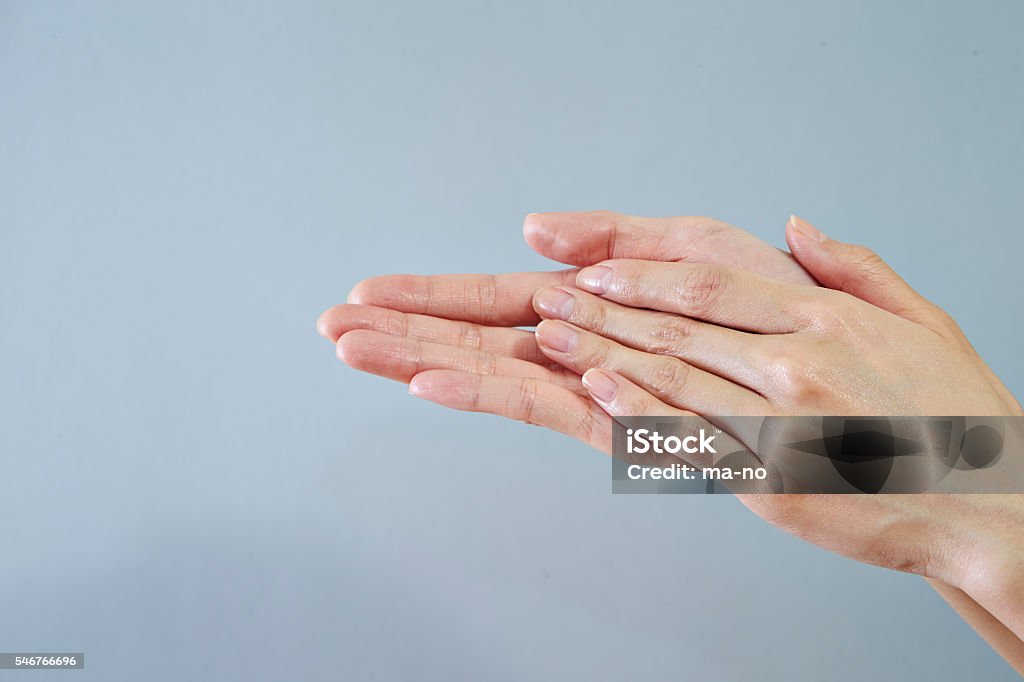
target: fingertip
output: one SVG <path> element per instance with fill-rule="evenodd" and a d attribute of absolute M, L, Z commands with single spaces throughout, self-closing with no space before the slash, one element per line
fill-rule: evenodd
<path fill-rule="evenodd" d="M 335 342 L 335 352 L 337 359 L 347 365 L 350 365 L 347 345 L 344 340 L 344 335 Z"/>
<path fill-rule="evenodd" d="M 792 232 L 800 238 L 804 238 L 816 242 L 824 242 L 827 238 L 823 233 L 810 223 L 795 215 L 791 215 L 787 224 L 787 233 Z"/>
<path fill-rule="evenodd" d="M 538 213 L 530 213 L 525 217 L 523 225 L 523 232 L 524 238 L 528 245 L 536 251 L 544 255 L 551 242 L 552 237 L 544 222 L 544 214 Z"/>
<path fill-rule="evenodd" d="M 336 339 L 331 339 L 330 334 L 330 330 L 327 319 L 329 311 L 325 311 L 316 319 L 316 329 L 318 334 L 327 340 L 336 341 Z"/>
<path fill-rule="evenodd" d="M 786 225 L 785 232 L 785 238 L 791 254 L 802 267 L 810 273 L 812 277 L 818 278 L 817 270 L 828 262 L 828 250 L 823 242 L 827 239 L 822 233 L 805 221 L 795 215 L 791 215 Z"/>
<path fill-rule="evenodd" d="M 415 375 L 410 381 L 408 388 L 408 392 L 411 396 L 424 398 L 425 391 L 424 382 L 418 379 L 420 375 Z"/>
<path fill-rule="evenodd" d="M 413 376 L 409 382 L 408 393 L 412 396 L 449 407 L 458 409 L 465 406 L 465 380 L 467 373 L 458 371 L 439 369 L 434 369 L 421 372 Z"/>
<path fill-rule="evenodd" d="M 425 397 L 436 392 L 451 382 L 445 379 L 451 372 L 450 370 L 436 369 L 429 369 L 420 372 L 411 377 L 409 384 L 409 394 L 419 397 Z"/>
<path fill-rule="evenodd" d="M 380 350 L 383 345 L 379 342 L 375 342 L 375 332 L 357 329 L 341 334 L 335 345 L 335 352 L 338 359 L 350 367 L 363 371 L 369 371 L 371 357 L 373 349 Z"/>
<path fill-rule="evenodd" d="M 372 326 L 372 316 L 367 308 L 349 304 L 339 304 L 329 309 L 320 315 L 317 321 L 317 330 L 320 335 L 333 343 L 337 343 L 341 336 L 356 329 Z"/>
<path fill-rule="evenodd" d="M 367 289 L 369 288 L 371 280 L 367 279 L 359 282 L 351 289 L 346 298 L 346 302 L 350 304 L 364 304 L 367 298 Z"/>
<path fill-rule="evenodd" d="M 795 230 L 792 223 L 793 216 L 791 216 L 789 221 L 787 221 L 785 229 L 785 239 L 792 253 L 796 255 L 803 245 L 800 233 Z"/>

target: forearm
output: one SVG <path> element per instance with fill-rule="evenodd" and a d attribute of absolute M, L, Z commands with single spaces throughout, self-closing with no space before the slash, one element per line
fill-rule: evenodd
<path fill-rule="evenodd" d="M 963 591 L 934 579 L 925 579 L 935 590 L 978 634 L 986 642 L 1018 672 L 1024 675 L 1024 642 L 1005 625 Z"/>
<path fill-rule="evenodd" d="M 1003 538 L 984 550 L 979 560 L 961 587 L 971 598 L 988 611 L 1020 639 L 1024 639 L 1024 550 L 1021 546 L 1019 538 Z"/>
<path fill-rule="evenodd" d="M 963 578 L 956 583 L 970 598 L 987 611 L 1020 640 L 1024 640 L 1024 494 L 990 494 L 986 495 L 967 495 L 960 498 L 964 505 L 961 509 L 972 547 L 970 558 L 963 567 Z M 1003 457 L 1013 457 L 1020 469 L 1020 460 L 1024 451 L 1024 419 L 1007 419 Z M 1009 478 L 1023 475 L 1017 471 L 1003 468 L 1001 476 Z"/>

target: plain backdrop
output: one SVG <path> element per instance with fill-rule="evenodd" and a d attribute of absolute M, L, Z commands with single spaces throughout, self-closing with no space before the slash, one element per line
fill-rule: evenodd
<path fill-rule="evenodd" d="M 85 672 L 36 674 L 37 679 L 114 680 L 753 680 L 1014 680 L 1014 674 L 920 579 L 849 562 L 768 527 L 727 496 L 611 496 L 608 459 L 561 435 L 492 417 L 448 411 L 408 396 L 403 386 L 345 368 L 314 330 L 314 319 L 364 277 L 386 273 L 496 272 L 552 268 L 521 241 L 521 218 L 530 211 L 604 208 L 643 215 L 712 214 L 781 246 L 787 216 L 798 212 L 837 238 L 871 244 L 924 293 L 951 312 L 1011 390 L 1024 395 L 1020 254 L 1024 246 L 1024 4 L 1017 2 L 294 2 L 0 2 L 0 651 L 85 651 Z"/>

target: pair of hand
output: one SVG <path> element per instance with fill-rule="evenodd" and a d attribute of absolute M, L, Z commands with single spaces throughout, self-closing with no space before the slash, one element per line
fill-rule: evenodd
<path fill-rule="evenodd" d="M 352 367 L 409 383 L 412 394 L 456 409 L 487 412 L 552 428 L 609 452 L 613 417 L 640 415 L 1021 415 L 1021 406 L 975 352 L 951 317 L 916 293 L 871 251 L 829 239 L 800 218 L 791 219 L 785 230 L 791 256 L 732 226 L 706 218 L 645 219 L 602 212 L 529 215 L 523 228 L 528 243 L 543 256 L 581 268 L 550 273 L 379 277 L 362 282 L 349 294 L 349 303 L 327 310 L 317 323 L 321 334 L 337 344 L 337 356 Z M 766 520 L 817 544 L 862 561 L 924 575 L 963 589 L 1021 638 L 1024 634 L 1024 505 L 1014 496 L 744 495 L 741 501 Z M 518 328 L 537 325 L 535 334 Z"/>

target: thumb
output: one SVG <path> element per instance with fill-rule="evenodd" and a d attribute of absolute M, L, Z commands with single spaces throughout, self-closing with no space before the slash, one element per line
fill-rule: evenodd
<path fill-rule="evenodd" d="M 786 230 L 786 238 L 794 258 L 824 287 L 843 291 L 880 308 L 911 320 L 922 322 L 933 317 L 932 304 L 919 294 L 871 249 L 830 239 L 808 222 L 794 215 L 790 217 Z"/>

